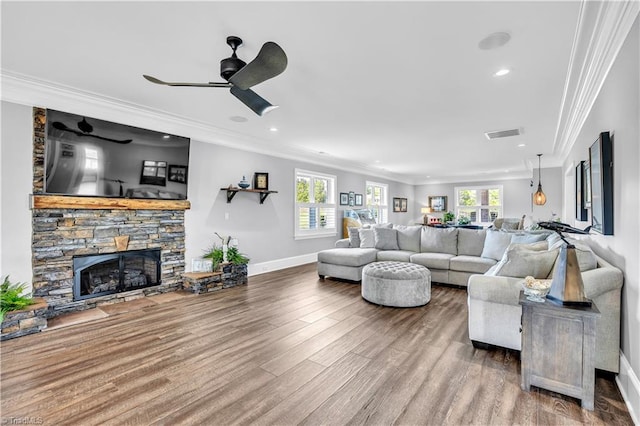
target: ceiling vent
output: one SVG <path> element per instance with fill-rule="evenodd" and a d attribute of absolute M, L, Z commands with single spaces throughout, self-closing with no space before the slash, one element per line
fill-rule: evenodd
<path fill-rule="evenodd" d="M 493 140 L 495 139 L 508 137 L 517 136 L 522 134 L 522 130 L 519 128 L 515 128 L 517 129 L 512 129 L 496 131 L 485 132 L 485 135 L 488 140 Z"/>

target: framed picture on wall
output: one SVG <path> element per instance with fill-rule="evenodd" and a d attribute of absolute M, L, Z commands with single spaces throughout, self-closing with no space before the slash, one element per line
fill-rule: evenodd
<path fill-rule="evenodd" d="M 347 193 L 340 193 L 340 205 L 348 205 L 349 203 L 349 194 Z"/>
<path fill-rule="evenodd" d="M 447 196 L 429 196 L 428 199 L 429 206 L 432 210 L 432 212 L 443 212 L 447 211 Z"/>
<path fill-rule="evenodd" d="M 592 225 L 591 230 L 605 235 L 613 235 L 613 212 L 613 168 L 612 145 L 609 132 L 602 132 L 597 140 L 593 143 L 589 149 L 589 153 L 591 174 L 591 221 Z"/>
<path fill-rule="evenodd" d="M 575 181 L 576 219 L 580 221 L 588 221 L 588 209 L 586 208 L 585 185 L 586 181 L 585 176 L 585 172 L 584 161 L 580 161 L 575 170 Z"/>
<path fill-rule="evenodd" d="M 407 198 L 403 198 L 395 197 L 393 199 L 393 212 L 407 212 L 407 204 L 408 206 Z"/>
<path fill-rule="evenodd" d="M 168 180 L 174 182 L 186 184 L 187 182 L 187 166 L 177 165 L 169 165 Z"/>
<path fill-rule="evenodd" d="M 144 160 L 142 164 L 142 168 L 140 180 L 140 184 L 156 185 L 161 186 L 166 186 L 166 180 L 167 162 L 163 161 L 148 160 Z"/>
<path fill-rule="evenodd" d="M 355 194 L 355 206 L 363 206 L 363 194 Z"/>

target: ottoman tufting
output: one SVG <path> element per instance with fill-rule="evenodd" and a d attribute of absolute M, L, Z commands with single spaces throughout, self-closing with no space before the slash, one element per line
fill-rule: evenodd
<path fill-rule="evenodd" d="M 370 302 L 391 307 L 413 307 L 425 305 L 430 301 L 431 293 L 431 273 L 426 267 L 412 263 L 389 261 L 371 263 L 364 267 L 362 274 L 361 294 L 364 299 Z"/>

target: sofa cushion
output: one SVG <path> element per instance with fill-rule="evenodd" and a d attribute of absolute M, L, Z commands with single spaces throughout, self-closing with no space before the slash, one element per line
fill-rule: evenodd
<path fill-rule="evenodd" d="M 414 226 L 394 225 L 394 227 L 397 231 L 397 235 L 398 245 L 400 250 L 404 250 L 416 252 L 420 252 L 420 242 L 422 225 Z"/>
<path fill-rule="evenodd" d="M 450 260 L 454 255 L 445 253 L 417 253 L 410 256 L 410 261 L 417 264 L 422 265 L 428 268 L 440 269 L 449 270 Z"/>
<path fill-rule="evenodd" d="M 459 255 L 450 259 L 450 265 L 449 269 L 453 271 L 471 272 L 476 273 L 483 274 L 488 271 L 491 267 L 497 263 L 494 259 L 484 258 L 476 256 Z"/>
<path fill-rule="evenodd" d="M 347 228 L 348 232 L 348 237 L 350 245 L 350 246 L 355 248 L 360 247 L 361 241 L 360 242 L 359 232 L 360 228 L 358 227 L 349 227 Z"/>
<path fill-rule="evenodd" d="M 486 233 L 485 243 L 480 257 L 493 259 L 499 262 L 511 242 L 512 234 L 504 232 L 488 230 Z"/>
<path fill-rule="evenodd" d="M 486 230 L 479 230 L 460 228 L 458 231 L 458 236 L 457 247 L 458 255 L 481 256 L 486 238 Z"/>
<path fill-rule="evenodd" d="M 467 288 L 469 299 L 480 300 L 504 305 L 519 306 L 519 295 L 522 288 L 522 281 L 506 278 L 493 279 L 490 283 L 480 283 L 483 285 L 474 285 L 472 276 L 469 280 L 470 283 Z"/>
<path fill-rule="evenodd" d="M 325 263 L 349 266 L 361 266 L 376 261 L 377 250 L 374 248 L 332 248 L 334 249 L 329 249 L 318 252 L 318 261 Z"/>
<path fill-rule="evenodd" d="M 597 267 L 597 259 L 593 251 L 587 244 L 575 239 L 567 238 L 567 241 L 576 247 L 576 255 L 578 260 L 580 271 L 583 272 L 598 268 Z M 556 233 L 557 239 L 551 239 L 546 240 L 550 243 L 549 249 L 559 249 L 565 244 Z M 555 270 L 555 264 L 554 266 L 554 272 Z"/>
<path fill-rule="evenodd" d="M 426 253 L 444 253 L 453 255 L 457 255 L 457 242 L 458 228 L 439 228 L 424 226 L 421 232 L 421 252 Z"/>
<path fill-rule="evenodd" d="M 410 262 L 410 257 L 416 253 L 412 251 L 398 250 L 382 250 L 377 252 L 377 261 L 391 261 L 406 262 Z"/>
<path fill-rule="evenodd" d="M 541 279 L 547 278 L 553 267 L 559 251 L 558 249 L 550 250 L 537 250 L 529 248 L 525 245 L 517 244 L 512 244 L 506 251 L 504 257 L 500 262 L 501 266 L 495 270 L 495 275 L 499 276 L 516 277 L 520 277 L 533 276 L 534 278 Z"/>
<path fill-rule="evenodd" d="M 375 238 L 373 229 L 368 228 L 370 229 L 360 229 L 359 232 L 360 244 L 359 248 L 374 248 L 375 246 Z"/>
<path fill-rule="evenodd" d="M 397 231 L 391 228 L 377 227 L 373 229 L 374 234 L 375 248 L 381 250 L 398 250 Z"/>

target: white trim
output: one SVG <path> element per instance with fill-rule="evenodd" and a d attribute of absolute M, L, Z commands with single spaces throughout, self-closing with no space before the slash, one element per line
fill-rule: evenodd
<path fill-rule="evenodd" d="M 248 276 L 252 276 L 274 271 L 316 262 L 317 262 L 317 252 L 306 254 L 292 257 L 273 260 L 265 262 L 248 265 Z"/>
<path fill-rule="evenodd" d="M 566 158 L 577 139 L 610 70 L 640 10 L 640 3 L 636 0 L 624 1 L 583 1 L 580 9 L 561 105 L 559 118 L 554 141 L 554 154 L 560 158 Z"/>
<path fill-rule="evenodd" d="M 634 423 L 639 426 L 640 422 L 640 381 L 627 360 L 623 352 L 620 350 L 620 372 L 616 377 L 616 382 Z"/>

